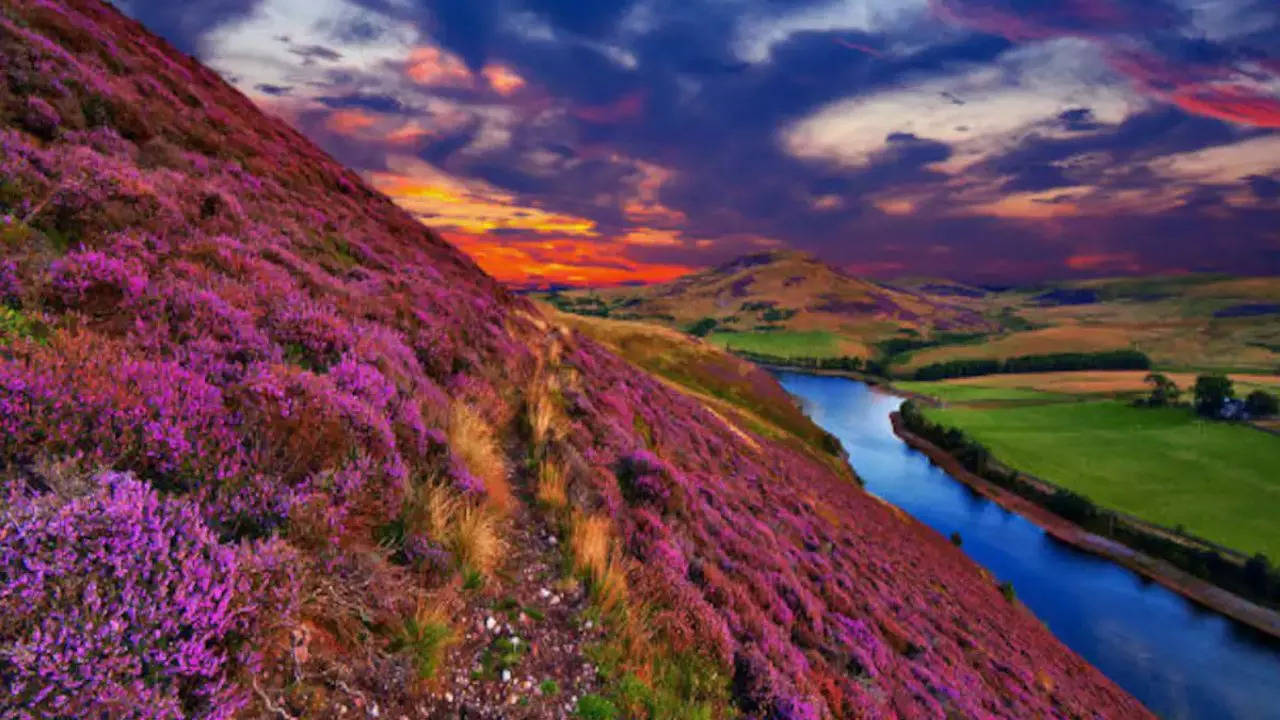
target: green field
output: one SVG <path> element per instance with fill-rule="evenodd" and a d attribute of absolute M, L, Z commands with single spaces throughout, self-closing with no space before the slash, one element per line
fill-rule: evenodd
<path fill-rule="evenodd" d="M 739 350 L 783 357 L 836 357 L 844 354 L 842 347 L 842 339 L 834 333 L 823 331 L 777 331 L 773 332 L 731 332 L 713 333 L 707 339 L 714 344 L 733 350 Z"/>
<path fill-rule="evenodd" d="M 961 428 L 990 449 L 997 458 L 1008 465 L 1087 496 L 1100 505 L 1117 509 L 1168 527 L 1183 526 L 1189 532 L 1248 553 L 1262 552 L 1271 558 L 1280 558 L 1280 536 L 1276 523 L 1280 515 L 1280 438 L 1246 426 L 1203 421 L 1185 409 L 1139 409 L 1111 399 L 1085 402 L 1052 402 L 1036 405 L 926 409 L 927 417 L 944 425 Z"/>

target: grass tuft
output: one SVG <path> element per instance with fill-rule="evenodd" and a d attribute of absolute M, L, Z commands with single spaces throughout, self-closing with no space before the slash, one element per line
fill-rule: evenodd
<path fill-rule="evenodd" d="M 567 483 L 562 467 L 554 461 L 549 460 L 542 463 L 539 467 L 536 491 L 536 501 L 545 508 L 553 510 L 561 510 L 567 507 L 568 503 L 567 494 Z"/>
<path fill-rule="evenodd" d="M 472 474 L 483 481 L 490 501 L 496 507 L 505 511 L 511 507 L 511 493 L 507 479 L 508 469 L 506 459 L 502 453 L 493 429 L 478 412 L 464 403 L 458 402 L 453 405 L 450 418 L 449 437 L 451 447 Z"/>
<path fill-rule="evenodd" d="M 444 655 L 448 648 L 457 641 L 456 634 L 447 615 L 442 608 L 421 602 L 413 616 L 406 619 L 402 628 L 392 643 L 393 651 L 408 653 L 415 665 L 419 680 L 429 680 L 435 676 L 443 660 Z"/>
<path fill-rule="evenodd" d="M 483 507 L 464 505 L 456 516 L 452 533 L 450 537 L 450 547 L 461 565 L 472 568 L 486 576 L 491 577 L 499 562 L 506 547 L 500 533 L 497 514 Z"/>
<path fill-rule="evenodd" d="M 570 539 L 570 548 L 573 555 L 576 570 L 587 577 L 593 596 L 601 608 L 607 612 L 620 607 L 625 603 L 627 596 L 626 574 L 622 558 L 617 552 L 613 542 L 610 519 L 602 515 L 578 516 L 571 524 Z"/>

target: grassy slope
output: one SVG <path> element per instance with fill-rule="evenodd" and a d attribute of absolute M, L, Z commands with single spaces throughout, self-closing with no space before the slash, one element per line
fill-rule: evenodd
<path fill-rule="evenodd" d="M 1280 513 L 1280 439 L 1247 427 L 1202 421 L 1183 409 L 1154 410 L 1136 409 L 1111 399 L 1088 402 L 1053 403 L 1015 407 L 965 407 L 926 411 L 934 420 L 966 430 L 1007 464 L 1088 496 L 1099 503 L 1168 526 L 1184 525 L 1188 531 L 1234 548 L 1280 558 L 1280 536 L 1275 531 L 1275 519 Z"/>
<path fill-rule="evenodd" d="M 604 313 L 616 319 L 639 320 L 682 329 L 708 317 L 717 320 L 720 340 L 730 340 L 734 346 L 779 355 L 800 355 L 813 357 L 872 356 L 874 343 L 896 337 L 928 335 L 936 329 L 965 332 L 994 330 L 997 326 L 973 311 L 953 305 L 948 299 L 902 290 L 849 275 L 799 252 L 777 252 L 746 256 L 729 263 L 659 285 L 564 292 L 554 301 L 581 314 Z"/>
<path fill-rule="evenodd" d="M 646 323 L 579 316 L 561 312 L 543 305 L 544 312 L 554 321 L 567 325 L 604 344 L 629 361 L 707 402 L 723 416 L 733 420 L 744 429 L 800 447 L 843 474 L 850 474 L 849 466 L 828 451 L 829 435 L 810 419 L 772 377 L 757 367 L 707 343 L 670 329 Z"/>
<path fill-rule="evenodd" d="M 834 333 L 823 331 L 779 331 L 775 332 L 732 332 L 714 333 L 707 338 L 713 344 L 726 348 L 785 357 L 831 357 L 860 354 L 861 344 L 850 341 Z"/>

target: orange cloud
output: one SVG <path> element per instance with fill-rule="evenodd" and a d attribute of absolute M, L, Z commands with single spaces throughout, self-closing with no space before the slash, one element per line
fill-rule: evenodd
<path fill-rule="evenodd" d="M 575 285 L 605 286 L 636 282 L 654 283 L 668 281 L 692 272 L 692 268 L 685 265 L 637 262 L 626 259 L 620 252 L 624 249 L 620 243 L 608 241 L 587 241 L 569 238 L 523 242 L 511 238 L 469 233 L 445 232 L 445 238 L 468 254 L 487 272 L 502 281 L 519 285 L 528 285 L 531 279 L 544 284 L 550 282 Z"/>
<path fill-rule="evenodd" d="M 526 80 L 505 65 L 497 64 L 488 64 L 481 70 L 481 74 L 495 92 L 505 97 L 513 94 L 521 89 L 526 85 Z"/>
<path fill-rule="evenodd" d="M 356 109 L 345 109 L 333 112 L 328 118 L 327 123 L 330 130 L 345 135 L 352 135 L 371 127 L 377 122 L 377 117 Z"/>
<path fill-rule="evenodd" d="M 513 196 L 479 183 L 463 181 L 448 177 L 423 163 L 398 161 L 404 172 L 385 172 L 371 173 L 368 178 L 372 185 L 433 227 L 479 233 L 495 230 L 522 230 L 528 232 L 596 237 L 596 222 L 588 219 L 520 205 Z"/>
<path fill-rule="evenodd" d="M 621 237 L 621 241 L 627 245 L 650 246 L 678 246 L 682 244 L 680 232 L 673 230 L 660 230 L 644 227 L 631 230 Z"/>
<path fill-rule="evenodd" d="M 406 73 L 410 79 L 419 84 L 428 86 L 469 87 L 475 82 L 473 75 L 460 58 L 437 47 L 426 46 L 415 49 L 411 52 L 406 69 Z"/>
<path fill-rule="evenodd" d="M 416 121 L 412 121 L 399 128 L 389 133 L 385 138 L 387 142 L 399 145 L 414 143 L 423 138 L 432 135 L 431 131 L 424 128 Z"/>
<path fill-rule="evenodd" d="M 661 188 L 675 175 L 671 170 L 649 163 L 638 162 L 636 166 L 640 176 L 634 187 L 635 196 L 624 204 L 623 211 L 629 221 L 643 225 L 675 226 L 684 224 L 687 220 L 685 213 L 666 206 L 659 199 Z"/>

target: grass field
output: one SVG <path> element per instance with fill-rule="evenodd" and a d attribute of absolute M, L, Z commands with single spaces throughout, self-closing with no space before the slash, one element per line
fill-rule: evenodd
<path fill-rule="evenodd" d="M 1248 553 L 1262 552 L 1273 558 L 1280 558 L 1280 534 L 1275 527 L 1280 511 L 1280 438 L 1243 426 L 1202 421 L 1185 409 L 1138 409 L 1113 399 L 979 407 L 954 406 L 944 409 L 925 409 L 930 419 L 965 430 L 1007 464 L 1092 498 L 1095 502 L 1170 527 L 1183 526 L 1190 532 Z M 956 392 L 961 386 L 953 386 L 944 392 Z M 976 388 L 994 392 L 1002 388 Z"/>
<path fill-rule="evenodd" d="M 712 343 L 729 349 L 740 350 L 784 357 L 833 357 L 860 354 L 861 344 L 846 341 L 836 333 L 824 331 L 777 331 L 773 332 L 732 332 L 714 333 L 707 338 Z"/>
<path fill-rule="evenodd" d="M 959 359 L 1001 359 L 1010 357 L 1061 352 L 1096 352 L 1132 348 L 1131 336 L 1126 330 L 1110 327 L 1095 327 L 1071 324 L 1010 334 L 983 342 L 943 346 L 921 350 L 910 354 L 894 370 L 909 371 L 933 363 Z"/>

